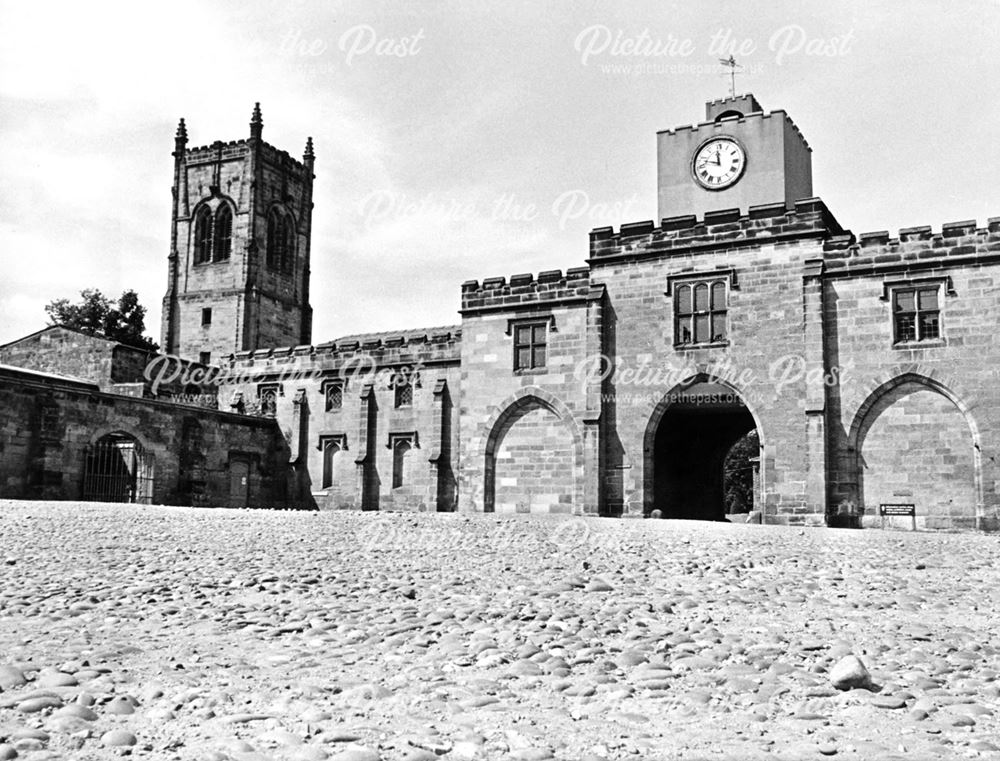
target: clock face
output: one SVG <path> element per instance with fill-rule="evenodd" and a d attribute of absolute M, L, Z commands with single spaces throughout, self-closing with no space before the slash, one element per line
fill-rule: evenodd
<path fill-rule="evenodd" d="M 695 152 L 692 163 L 692 172 L 695 179 L 702 187 L 711 190 L 719 190 L 732 186 L 741 178 L 746 166 L 746 152 L 736 140 L 726 137 L 717 137 L 704 142 Z"/>

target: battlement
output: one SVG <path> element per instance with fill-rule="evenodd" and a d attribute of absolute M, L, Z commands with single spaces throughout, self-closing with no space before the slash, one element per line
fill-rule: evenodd
<path fill-rule="evenodd" d="M 251 141 L 247 139 L 224 142 L 219 140 L 212 144 L 185 149 L 185 162 L 189 165 L 212 162 L 223 160 L 244 159 L 249 155 L 251 148 Z M 281 166 L 289 166 L 303 173 L 307 171 L 305 164 L 294 158 L 288 153 L 265 142 L 261 142 L 261 154 L 265 161 Z"/>
<path fill-rule="evenodd" d="M 590 232 L 590 265 L 596 266 L 621 260 L 685 254 L 700 250 L 715 250 L 725 246 L 757 245 L 761 243 L 836 236 L 845 232 L 819 197 L 796 202 L 791 211 L 782 203 L 753 206 L 744 215 L 738 208 L 708 212 L 700 220 L 693 215 L 664 218 L 658 228 L 651 221 L 623 224 L 617 234 L 612 227 L 596 228 Z"/>
<path fill-rule="evenodd" d="M 978 227 L 975 219 L 942 224 L 940 232 L 935 233 L 929 225 L 902 228 L 894 238 L 885 230 L 862 233 L 856 237 L 849 233 L 833 236 L 824 242 L 824 272 L 828 275 L 849 275 L 924 269 L 950 265 L 983 263 L 1000 261 L 1000 217 L 990 217 L 985 227 Z"/>
<path fill-rule="evenodd" d="M 590 284 L 590 267 L 569 268 L 564 274 L 561 270 L 542 271 L 536 277 L 530 274 L 519 274 L 511 276 L 508 282 L 504 277 L 493 277 L 484 279 L 481 284 L 476 279 L 462 284 L 462 299 L 460 313 L 466 315 L 492 311 L 507 310 L 523 305 L 543 303 L 548 306 L 582 303 L 603 296 L 604 287 Z"/>
<path fill-rule="evenodd" d="M 269 374 L 286 373 L 291 367 L 318 371 L 333 370 L 346 364 L 363 367 L 372 364 L 382 367 L 391 366 L 457 363 L 460 359 L 461 329 L 457 326 L 447 326 L 443 328 L 358 335 L 345 337 L 320 344 L 270 348 L 238 352 L 227 357 L 229 367 L 243 369 L 253 368 L 252 372 L 265 377 Z"/>
<path fill-rule="evenodd" d="M 704 121 L 693 125 L 686 125 L 670 129 L 658 131 L 657 135 L 674 135 L 682 132 L 715 131 L 721 130 L 725 125 L 763 120 L 768 120 L 774 117 L 779 117 L 784 119 L 792 130 L 798 135 L 806 149 L 811 152 L 812 150 L 802 133 L 785 111 L 780 109 L 768 112 L 753 112 L 740 117 L 727 117 L 718 122 L 713 120 Z"/>

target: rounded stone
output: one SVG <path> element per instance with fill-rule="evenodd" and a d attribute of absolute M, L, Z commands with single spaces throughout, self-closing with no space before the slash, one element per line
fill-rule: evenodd
<path fill-rule="evenodd" d="M 119 729 L 106 732 L 101 737 L 101 742 L 104 747 L 128 747 L 136 745 L 137 739 L 134 734 L 126 730 Z"/>

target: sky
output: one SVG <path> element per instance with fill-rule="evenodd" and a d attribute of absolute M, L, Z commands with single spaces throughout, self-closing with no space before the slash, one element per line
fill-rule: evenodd
<path fill-rule="evenodd" d="M 173 135 L 184 116 L 192 146 L 245 138 L 254 102 L 261 102 L 265 141 L 299 158 L 310 135 L 316 152 L 312 250 L 313 343 L 348 334 L 458 323 L 460 284 L 466 280 L 580 266 L 587 258 L 589 229 L 656 218 L 656 131 L 703 121 L 705 101 L 727 95 L 730 82 L 716 61 L 732 53 L 741 65 L 736 91 L 753 93 L 766 110 L 785 109 L 813 148 L 813 192 L 855 233 L 912 226 L 1000 216 L 1000 139 L 1000 86 L 995 57 L 1000 45 L 999 0 L 810 2 L 745 0 L 526 2 L 507 0 L 399 2 L 360 0 L 349 2 L 0 2 L 0 344 L 45 326 L 44 304 L 95 287 L 112 296 L 133 288 L 147 308 L 147 333 L 159 341 L 160 303 L 166 287 L 170 229 Z"/>

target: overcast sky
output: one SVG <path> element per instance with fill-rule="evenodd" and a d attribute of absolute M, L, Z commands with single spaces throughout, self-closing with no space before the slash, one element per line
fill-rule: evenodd
<path fill-rule="evenodd" d="M 455 323 L 463 280 L 583 265 L 591 227 L 656 218 L 655 132 L 703 120 L 705 101 L 727 94 L 730 83 L 714 63 L 730 51 L 746 65 L 736 90 L 753 92 L 766 110 L 785 109 L 813 147 L 814 192 L 855 233 L 999 216 L 1000 118 L 1000 3 L 995 0 L 880 2 L 485 2 L 294 2 L 44 3 L 0 3 L 0 253 L 0 343 L 43 327 L 45 303 L 94 286 L 114 295 L 133 287 L 148 308 L 147 332 L 159 341 L 160 304 L 166 284 L 174 130 L 183 115 L 193 145 L 244 138 L 254 101 L 261 101 L 265 140 L 299 158 L 310 135 L 317 155 L 312 257 L 315 344 L 344 334 Z"/>

